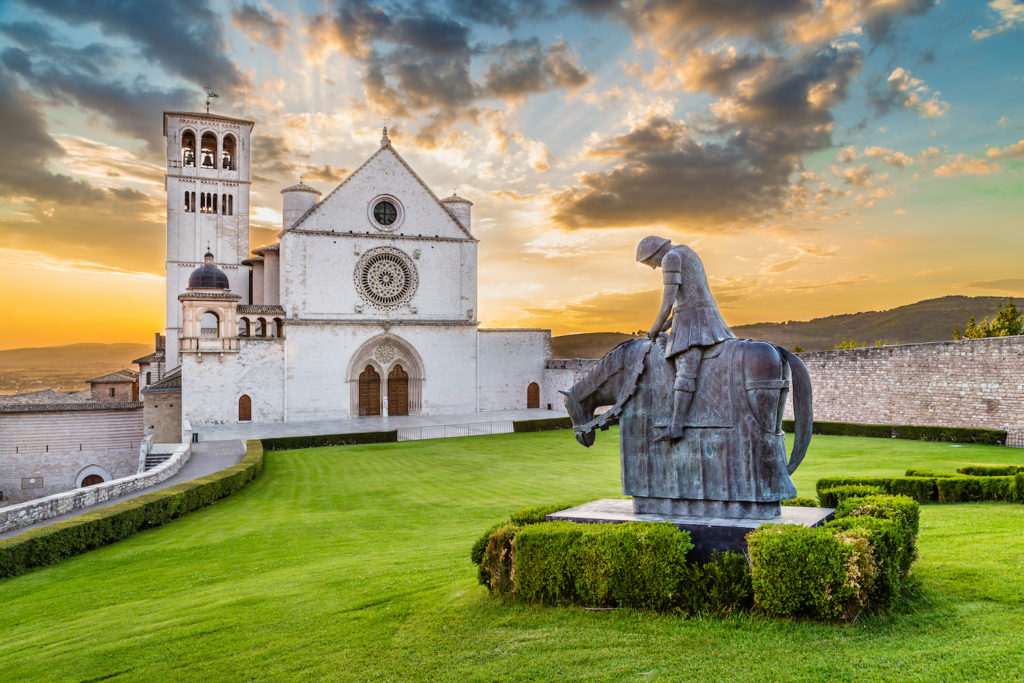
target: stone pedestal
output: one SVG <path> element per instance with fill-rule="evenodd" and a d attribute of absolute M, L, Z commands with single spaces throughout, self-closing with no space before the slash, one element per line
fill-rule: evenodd
<path fill-rule="evenodd" d="M 626 499 L 602 499 L 547 515 L 546 519 L 550 521 L 569 521 L 583 523 L 617 523 L 641 521 L 669 522 L 681 529 L 689 532 L 694 546 L 688 554 L 687 559 L 692 562 L 702 562 L 709 559 L 714 550 L 746 553 L 747 549 L 745 535 L 762 524 L 774 523 L 793 524 L 816 527 L 832 519 L 834 509 L 781 506 L 781 515 L 767 519 L 744 519 L 637 513 L 633 509 L 633 501 Z"/>

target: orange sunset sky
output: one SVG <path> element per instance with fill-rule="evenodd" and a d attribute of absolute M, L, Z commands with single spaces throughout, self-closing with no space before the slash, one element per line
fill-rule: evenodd
<path fill-rule="evenodd" d="M 646 329 L 656 313 L 660 276 L 632 260 L 636 241 L 653 232 L 690 245 L 702 256 L 724 315 L 731 325 L 887 308 L 945 294 L 1010 296 L 1024 293 L 1024 114 L 1023 5 L 1013 0 L 786 0 L 781 2 L 630 0 L 445 1 L 424 5 L 356 0 L 231 3 L 208 0 L 126 3 L 42 0 L 0 3 L 0 306 L 0 349 L 84 342 L 150 341 L 163 326 L 164 186 L 163 110 L 202 110 L 205 85 L 219 93 L 211 111 L 253 119 L 252 246 L 272 242 L 280 225 L 280 189 L 302 177 L 325 194 L 377 148 L 382 122 L 389 121 L 395 147 L 441 197 L 456 189 L 473 201 L 474 234 L 480 239 L 479 311 L 486 326 L 548 326 L 556 333 Z"/>

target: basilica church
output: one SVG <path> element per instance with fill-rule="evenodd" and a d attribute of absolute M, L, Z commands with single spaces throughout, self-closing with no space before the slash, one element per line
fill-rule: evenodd
<path fill-rule="evenodd" d="M 166 328 L 162 348 L 139 360 L 146 430 L 158 442 L 179 441 L 183 423 L 288 422 L 409 414 L 437 415 L 559 406 L 553 387 L 545 388 L 545 364 L 551 354 L 549 329 L 486 329 L 479 326 L 477 295 L 477 239 L 473 233 L 471 201 L 454 194 L 441 200 L 393 147 L 385 128 L 376 151 L 326 195 L 303 181 L 281 190 L 283 220 L 277 241 L 249 250 L 249 196 L 251 177 L 251 121 L 206 113 L 165 112 L 163 125 L 167 143 Z"/>

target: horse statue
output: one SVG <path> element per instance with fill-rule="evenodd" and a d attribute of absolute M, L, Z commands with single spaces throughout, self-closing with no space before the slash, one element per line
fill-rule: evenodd
<path fill-rule="evenodd" d="M 577 441 L 588 448 L 595 442 L 596 431 L 619 423 L 623 493 L 632 496 L 634 512 L 682 516 L 770 519 L 781 515 L 780 501 L 797 496 L 791 476 L 805 456 L 812 433 L 812 399 L 810 379 L 805 365 L 791 352 L 768 342 L 731 338 L 704 348 L 691 408 L 686 416 L 683 438 L 655 442 L 655 436 L 666 428 L 671 414 L 674 368 L 665 355 L 666 334 L 656 338 L 624 341 L 599 360 L 564 396 Z M 793 452 L 787 457 L 781 419 L 791 385 L 793 390 L 795 432 Z M 606 412 L 595 417 L 597 407 L 611 406 Z"/>

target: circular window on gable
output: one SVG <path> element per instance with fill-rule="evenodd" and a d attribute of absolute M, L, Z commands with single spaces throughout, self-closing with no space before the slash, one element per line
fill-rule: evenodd
<path fill-rule="evenodd" d="M 402 221 L 404 213 L 402 206 L 397 199 L 389 195 L 377 196 L 370 204 L 369 209 L 369 217 L 373 226 L 382 231 L 390 232 L 398 228 Z"/>
<path fill-rule="evenodd" d="M 357 264 L 354 275 L 357 290 L 362 298 L 378 308 L 389 309 L 395 308 L 409 301 L 417 289 L 418 281 L 416 269 L 409 257 L 401 251 L 391 247 L 378 247 L 364 253 Z"/>

